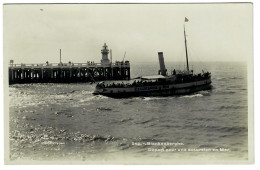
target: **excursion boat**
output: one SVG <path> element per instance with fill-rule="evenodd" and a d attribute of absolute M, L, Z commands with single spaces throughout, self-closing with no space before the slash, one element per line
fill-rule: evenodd
<path fill-rule="evenodd" d="M 101 82 L 96 85 L 96 88 L 93 94 L 98 95 L 102 95 L 110 97 L 119 98 L 127 97 L 148 96 L 167 96 L 189 94 L 194 93 L 203 90 L 209 90 L 211 87 L 211 73 L 202 71 L 202 73 L 196 74 L 193 73 L 193 70 L 190 70 L 189 67 L 187 47 L 187 42 L 186 38 L 185 25 L 184 26 L 184 38 L 185 42 L 186 62 L 186 71 L 181 71 L 173 70 L 170 75 L 167 75 L 167 70 L 165 67 L 163 53 L 158 51 L 159 62 L 160 66 L 160 70 L 158 71 L 158 75 L 152 76 L 143 76 L 129 81 L 121 82 L 116 81 L 108 83 L 109 82 Z M 185 22 L 189 21 L 185 17 Z"/>

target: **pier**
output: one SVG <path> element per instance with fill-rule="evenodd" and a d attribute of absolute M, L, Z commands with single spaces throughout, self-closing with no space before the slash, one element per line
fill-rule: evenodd
<path fill-rule="evenodd" d="M 60 59 L 60 63 L 49 63 L 47 62 L 43 64 L 14 64 L 14 60 L 10 60 L 9 71 L 9 84 L 26 83 L 61 83 L 84 82 L 91 82 L 107 80 L 130 80 L 130 65 L 129 61 L 117 61 L 112 64 L 112 54 L 111 57 L 111 62 L 108 58 L 109 51 L 105 43 L 101 51 L 102 55 L 101 63 L 90 62 L 82 63 L 74 63 L 70 62 L 66 63 L 62 63 Z M 60 57 L 61 59 L 61 50 L 60 52 Z"/>

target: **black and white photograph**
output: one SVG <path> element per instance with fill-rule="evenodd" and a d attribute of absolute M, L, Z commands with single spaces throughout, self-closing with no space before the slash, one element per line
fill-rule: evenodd
<path fill-rule="evenodd" d="M 11 4 L 3 4 L 3 41 L 5 122 L 5 164 L 69 164 L 117 164 L 121 165 L 204 164 L 250 164 L 254 163 L 253 95 L 253 3 L 107 3 L 95 4 L 89 3 L 67 4 L 27 4 L 23 3 Z"/>

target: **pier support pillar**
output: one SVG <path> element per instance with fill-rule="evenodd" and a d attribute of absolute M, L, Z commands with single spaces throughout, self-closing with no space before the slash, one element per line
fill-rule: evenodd
<path fill-rule="evenodd" d="M 11 81 L 14 81 L 14 70 L 12 69 L 10 69 L 11 73 Z"/>
<path fill-rule="evenodd" d="M 24 70 L 22 69 L 21 79 L 24 79 Z"/>
<path fill-rule="evenodd" d="M 43 80 L 44 79 L 43 70 L 42 68 L 41 70 L 41 79 Z"/>
<path fill-rule="evenodd" d="M 53 69 L 51 69 L 51 79 L 53 79 Z"/>

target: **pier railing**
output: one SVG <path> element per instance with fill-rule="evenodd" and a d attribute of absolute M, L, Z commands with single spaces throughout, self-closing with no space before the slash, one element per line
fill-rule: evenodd
<path fill-rule="evenodd" d="M 22 64 L 15 64 L 11 63 L 9 64 L 9 68 L 44 68 L 64 68 L 81 67 L 130 67 L 130 66 L 129 62 L 118 62 L 114 63 L 105 64 L 99 63 L 49 63 L 40 63 L 26 64 L 20 63 Z"/>

